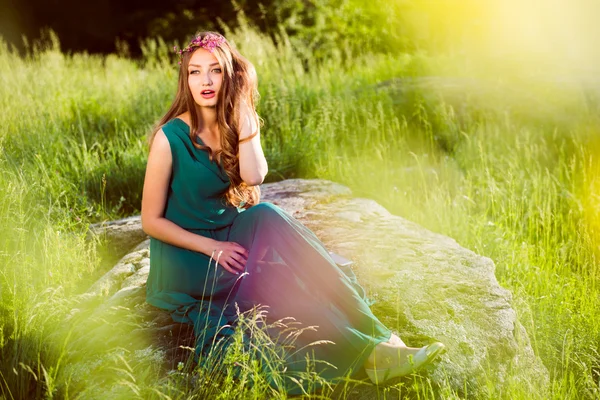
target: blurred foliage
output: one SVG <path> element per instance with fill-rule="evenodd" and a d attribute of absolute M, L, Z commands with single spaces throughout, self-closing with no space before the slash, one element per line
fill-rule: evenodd
<path fill-rule="evenodd" d="M 276 40 L 281 39 L 282 30 L 292 45 L 305 60 L 317 61 L 327 57 L 342 55 L 347 60 L 354 55 L 366 52 L 400 52 L 414 48 L 409 37 L 410 31 L 407 24 L 403 23 L 401 16 L 408 3 L 377 0 L 367 3 L 357 0 L 285 0 L 281 1 L 263 1 L 256 4 L 246 1 L 233 1 L 234 11 L 243 13 L 247 21 Z M 150 24 L 151 28 L 148 32 L 148 37 L 160 37 L 167 40 L 175 38 L 183 40 L 187 39 L 187 35 L 199 29 L 210 29 L 221 30 L 239 26 L 240 20 L 228 13 L 218 13 L 218 18 L 205 21 L 202 17 L 212 14 L 207 7 L 199 9 L 184 9 L 154 18 Z"/>
<path fill-rule="evenodd" d="M 219 25 L 226 35 L 257 67 L 261 97 L 258 111 L 266 123 L 260 134 L 269 163 L 269 181 L 293 177 L 330 179 L 351 187 L 354 196 L 373 198 L 392 212 L 456 239 L 460 244 L 496 261 L 498 281 L 514 293 L 514 306 L 536 352 L 551 372 L 550 399 L 598 398 L 600 362 L 599 240 L 600 236 L 600 90 L 588 81 L 548 79 L 546 64 L 529 63 L 518 78 L 503 63 L 488 63 L 483 69 L 459 52 L 433 54 L 420 46 L 428 34 L 413 31 L 414 23 L 393 32 L 395 17 L 440 23 L 435 38 L 442 38 L 457 17 L 447 14 L 452 2 L 399 2 L 387 9 L 382 1 L 371 2 L 364 12 L 358 2 L 285 1 L 262 11 L 262 21 L 281 21 L 278 27 L 269 22 L 258 27 L 238 13 L 234 23 Z M 114 365 L 102 373 L 119 380 L 114 391 L 129 394 L 128 389 L 158 397 L 186 398 L 188 386 L 156 370 L 152 362 L 142 362 L 119 347 L 81 347 L 86 337 L 73 331 L 68 318 L 74 306 L 72 296 L 83 291 L 110 267 L 87 236 L 88 224 L 138 213 L 147 152 L 146 134 L 170 103 L 175 92 L 177 68 L 169 43 L 199 25 L 193 16 L 188 26 L 167 36 L 140 40 L 141 56 L 135 60 L 126 57 L 128 42 L 122 41 L 119 53 L 103 56 L 61 51 L 58 36 L 46 30 L 42 41 L 33 41 L 22 58 L 0 42 L 0 125 L 0 398 L 79 396 L 79 381 L 84 388 L 94 370 L 70 371 L 83 358 L 92 365 L 116 354 Z M 487 381 L 491 398 L 531 399 L 536 394 L 514 383 L 519 379 L 509 370 L 506 387 Z M 461 398 L 446 385 L 437 393 L 423 393 L 419 398 Z M 182 21 L 177 15 L 152 28 L 165 33 Z M 439 5 L 430 15 L 414 8 L 425 3 Z M 393 13 L 412 4 L 414 13 Z M 223 398 L 234 398 L 237 393 L 224 391 Z M 459 36 L 474 31 L 465 26 Z"/>
<path fill-rule="evenodd" d="M 239 11 L 243 12 L 250 23 L 275 38 L 282 28 L 292 38 L 295 45 L 312 56 L 324 57 L 333 52 L 363 52 L 368 49 L 378 51 L 404 50 L 410 46 L 407 26 L 402 21 L 401 16 L 404 10 L 411 7 L 409 1 L 389 1 L 377 0 L 367 3 L 357 0 L 237 0 L 230 1 L 208 0 L 189 0 L 178 2 L 121 2 L 106 0 L 93 3 L 66 1 L 58 5 L 39 0 L 31 0 L 26 4 L 13 4 L 22 15 L 27 15 L 29 23 L 22 26 L 22 30 L 29 38 L 39 36 L 39 31 L 49 27 L 57 34 L 64 50 L 99 52 L 106 53 L 117 51 L 125 55 L 140 56 L 140 39 L 160 37 L 167 42 L 184 41 L 197 30 L 222 30 L 223 26 L 236 27 Z M 14 45 L 23 49 L 20 37 L 14 32 L 3 32 L 0 28 L 0 33 L 9 38 Z"/>

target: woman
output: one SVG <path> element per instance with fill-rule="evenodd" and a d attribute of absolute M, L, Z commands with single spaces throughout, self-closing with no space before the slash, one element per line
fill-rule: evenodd
<path fill-rule="evenodd" d="M 269 203 L 259 203 L 259 186 L 267 172 L 267 164 L 260 142 L 259 118 L 254 108 L 258 94 L 255 68 L 221 35 L 214 32 L 203 32 L 196 35 L 187 47 L 179 51 L 180 63 L 178 87 L 175 100 L 150 137 L 150 149 L 143 191 L 142 210 L 143 229 L 151 237 L 150 254 L 150 272 L 147 283 L 147 300 L 149 304 L 168 310 L 175 321 L 193 324 L 197 339 L 197 354 L 204 353 L 216 343 L 226 343 L 235 326 L 237 311 L 247 311 L 258 305 L 267 306 L 267 318 L 273 322 L 290 316 L 306 326 L 317 327 L 305 330 L 297 339 L 296 349 L 287 361 L 287 375 L 306 370 L 306 354 L 327 362 L 315 366 L 322 378 L 333 381 L 346 375 L 353 375 L 363 367 L 374 383 L 410 373 L 429 362 L 443 350 L 441 342 L 420 348 L 409 348 L 373 315 L 353 274 L 338 267 L 315 235 L 282 209 Z M 291 379 L 285 383 L 290 394 L 302 392 Z"/>

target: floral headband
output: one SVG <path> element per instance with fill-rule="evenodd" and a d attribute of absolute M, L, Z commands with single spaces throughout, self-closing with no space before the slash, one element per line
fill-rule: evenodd
<path fill-rule="evenodd" d="M 180 50 L 178 50 L 177 46 L 174 46 L 174 51 L 180 56 L 179 65 L 181 65 L 183 58 L 183 53 L 192 51 L 195 47 L 201 47 L 207 50 L 212 53 L 216 47 L 220 46 L 225 42 L 225 38 L 222 36 L 210 33 L 207 33 L 203 38 L 197 37 L 192 40 L 188 46 Z"/>

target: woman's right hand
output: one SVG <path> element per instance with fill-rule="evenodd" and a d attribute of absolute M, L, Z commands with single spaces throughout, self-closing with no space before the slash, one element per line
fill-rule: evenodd
<path fill-rule="evenodd" d="M 212 255 L 215 262 L 218 258 L 218 264 L 220 265 L 228 271 L 234 274 L 238 274 L 244 271 L 246 262 L 248 257 L 248 251 L 242 246 L 234 242 L 218 241 L 214 240 L 211 252 L 207 255 Z"/>

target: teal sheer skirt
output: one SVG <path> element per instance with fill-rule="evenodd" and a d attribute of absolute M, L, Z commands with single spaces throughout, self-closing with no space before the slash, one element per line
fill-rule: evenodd
<path fill-rule="evenodd" d="M 265 317 L 267 332 L 275 341 L 286 344 L 283 354 L 286 372 L 280 371 L 287 393 L 298 394 L 311 388 L 302 387 L 297 377 L 308 367 L 322 378 L 333 383 L 346 376 L 356 376 L 372 350 L 379 343 L 389 340 L 391 333 L 372 313 L 369 302 L 350 267 L 340 267 L 332 260 L 324 246 L 314 233 L 278 206 L 268 203 L 260 203 L 236 215 L 232 224 L 218 229 L 195 229 L 194 233 L 220 241 L 237 242 L 249 251 L 244 273 L 238 275 L 228 272 L 204 254 L 177 247 L 152 238 L 150 248 L 150 272 L 147 284 L 147 303 L 169 311 L 175 321 L 193 325 L 196 338 L 196 352 L 199 363 L 217 345 L 225 352 L 239 321 L 238 313 L 249 312 L 259 305 Z M 296 337 L 293 344 L 283 340 L 289 332 L 283 325 L 271 324 L 280 319 L 299 329 L 309 327 Z M 252 341 L 249 333 L 245 338 L 248 344 Z"/>

